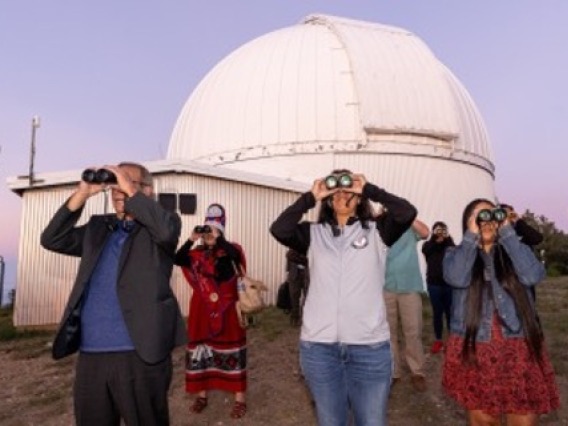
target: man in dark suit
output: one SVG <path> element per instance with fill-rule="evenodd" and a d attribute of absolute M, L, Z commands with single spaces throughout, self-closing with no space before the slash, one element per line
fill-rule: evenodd
<path fill-rule="evenodd" d="M 81 257 L 78 273 L 53 344 L 53 355 L 56 360 L 79 350 L 74 389 L 74 402 L 77 425 L 119 425 L 122 418 L 127 425 L 169 425 L 168 392 L 172 376 L 171 352 L 175 346 L 185 343 L 186 333 L 178 303 L 170 287 L 173 259 L 180 235 L 181 223 L 178 215 L 163 208 L 153 198 L 152 176 L 146 168 L 136 163 L 122 163 L 117 166 L 104 166 L 108 179 L 83 179 L 75 191 L 54 216 L 41 236 L 41 243 L 44 248 L 58 253 Z M 87 199 L 109 187 L 115 214 L 93 215 L 83 226 L 77 226 Z"/>

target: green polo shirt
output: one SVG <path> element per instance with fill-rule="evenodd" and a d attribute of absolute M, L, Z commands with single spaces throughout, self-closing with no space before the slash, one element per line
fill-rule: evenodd
<path fill-rule="evenodd" d="M 386 276 L 384 289 L 390 292 L 401 293 L 424 292 L 424 287 L 423 280 L 419 265 L 417 243 L 421 239 L 410 227 L 389 249 L 386 264 Z"/>

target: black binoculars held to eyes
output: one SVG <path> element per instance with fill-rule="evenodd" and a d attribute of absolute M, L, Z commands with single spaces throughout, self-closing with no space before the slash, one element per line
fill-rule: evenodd
<path fill-rule="evenodd" d="M 330 175 L 325 178 L 324 182 L 327 189 L 330 190 L 338 188 L 351 188 L 353 184 L 353 180 L 350 174 L 342 174 L 340 175 Z"/>
<path fill-rule="evenodd" d="M 476 222 L 478 225 L 483 222 L 494 221 L 500 223 L 504 221 L 507 217 L 507 213 L 505 209 L 498 207 L 493 209 L 484 209 L 479 212 L 476 218 Z"/>
<path fill-rule="evenodd" d="M 85 169 L 82 174 L 82 180 L 88 183 L 96 184 L 100 184 L 107 183 L 105 184 L 114 183 L 118 183 L 115 175 L 112 171 L 105 169 L 100 169 L 96 170 L 92 169 Z"/>
<path fill-rule="evenodd" d="M 210 226 L 208 225 L 202 225 L 204 226 L 199 225 L 197 226 L 195 226 L 194 231 L 195 233 L 200 234 L 206 234 L 211 233 L 212 230 Z"/>

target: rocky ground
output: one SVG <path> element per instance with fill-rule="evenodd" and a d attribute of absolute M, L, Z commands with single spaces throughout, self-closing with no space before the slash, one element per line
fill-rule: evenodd
<path fill-rule="evenodd" d="M 260 315 L 256 326 L 249 329 L 249 371 L 248 413 L 243 420 L 235 421 L 229 418 L 232 396 L 218 392 L 211 394 L 209 406 L 201 415 L 189 415 L 190 398 L 184 392 L 183 373 L 184 351 L 180 348 L 174 352 L 175 373 L 170 398 L 172 425 L 283 425 L 315 425 L 315 418 L 313 408 L 299 371 L 297 345 L 299 329 L 289 326 L 287 316 L 274 307 Z M 75 356 L 56 362 L 51 359 L 49 345 L 51 335 L 41 335 L 29 338 L 0 342 L 0 424 L 8 426 L 25 425 L 59 426 L 73 424 L 71 391 Z M 463 411 L 444 395 L 440 382 L 443 354 L 428 355 L 426 365 L 428 389 L 424 394 L 413 391 L 408 376 L 393 387 L 389 402 L 389 425 L 394 426 L 414 426 L 431 425 L 444 426 L 465 425 Z M 555 355 L 553 362 L 557 371 L 563 406 L 560 411 L 541 418 L 541 425 L 568 425 L 568 356 L 566 350 L 566 334 L 559 333 L 566 330 L 566 310 L 560 318 L 554 311 L 558 306 L 566 308 L 568 281 L 555 284 L 551 295 L 550 316 L 543 315 L 545 326 L 548 321 L 551 329 L 558 331 L 558 336 L 549 339 L 549 347 Z M 429 348 L 431 341 L 428 307 L 425 303 L 425 347 Z M 558 325 L 553 321 L 558 318 Z"/>

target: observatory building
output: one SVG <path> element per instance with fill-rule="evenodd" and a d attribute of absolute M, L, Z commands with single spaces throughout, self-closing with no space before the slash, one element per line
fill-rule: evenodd
<path fill-rule="evenodd" d="M 295 25 L 266 34 L 245 44 L 220 61 L 197 86 L 182 108 L 172 133 L 166 159 L 144 163 L 155 176 L 155 191 L 163 204 L 181 213 L 183 223 L 182 240 L 186 239 L 193 226 L 201 222 L 208 203 L 220 202 L 227 208 L 227 237 L 241 243 L 247 256 L 250 275 L 264 279 L 270 288 L 268 300 L 274 301 L 277 286 L 284 280 L 284 249 L 273 240 L 268 231 L 269 225 L 281 211 L 311 186 L 314 179 L 326 176 L 332 169 L 345 168 L 365 175 L 369 181 L 409 200 L 418 208 L 420 219 L 429 225 L 438 220 L 445 220 L 455 238 L 461 235 L 461 213 L 467 202 L 476 197 L 494 198 L 494 166 L 487 134 L 481 116 L 466 89 L 445 65 L 438 60 L 423 41 L 411 32 L 395 27 L 322 15 L 311 15 Z M 15 321 L 18 326 L 53 324 L 58 321 L 76 272 L 77 260 L 47 252 L 39 246 L 39 235 L 53 214 L 75 188 L 82 170 L 37 174 L 42 181 L 30 187 L 27 180 L 12 178 L 7 183 L 23 200 Z M 171 283 L 186 314 L 190 290 L 177 269 Z M 83 216 L 104 211 L 104 194 L 88 203 Z"/>

